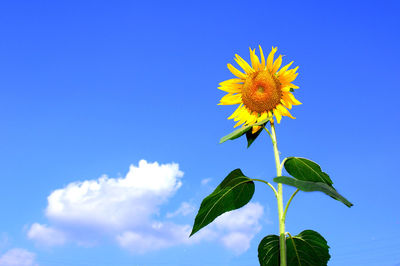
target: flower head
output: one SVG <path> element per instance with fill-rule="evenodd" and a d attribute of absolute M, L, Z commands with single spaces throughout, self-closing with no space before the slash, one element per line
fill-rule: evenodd
<path fill-rule="evenodd" d="M 282 116 L 287 116 L 294 119 L 287 109 L 291 109 L 293 105 L 297 105 L 302 104 L 292 95 L 292 89 L 296 89 L 299 87 L 291 83 L 298 75 L 297 71 L 298 67 L 291 69 L 287 69 L 292 65 L 293 61 L 280 69 L 282 62 L 282 54 L 274 62 L 274 55 L 278 49 L 273 47 L 266 60 L 265 59 L 261 46 L 259 46 L 260 52 L 260 58 L 256 55 L 255 50 L 250 49 L 251 66 L 236 53 L 235 60 L 242 69 L 244 73 L 234 67 L 230 64 L 227 65 L 229 69 L 237 78 L 227 80 L 220 83 L 219 89 L 229 93 L 220 99 L 220 105 L 230 105 L 239 104 L 239 106 L 228 119 L 233 119 L 238 123 L 234 126 L 244 125 L 251 125 L 274 116 L 279 124 Z M 260 126 L 253 126 L 253 132 L 259 131 Z"/>

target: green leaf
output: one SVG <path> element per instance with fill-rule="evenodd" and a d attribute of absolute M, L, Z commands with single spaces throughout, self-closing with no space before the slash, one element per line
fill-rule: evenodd
<path fill-rule="evenodd" d="M 269 235 L 265 237 L 264 237 L 260 243 L 258 247 L 258 255 L 259 261 L 261 266 L 279 266 L 280 264 L 280 259 L 279 240 L 279 236 L 275 235 Z"/>
<path fill-rule="evenodd" d="M 247 131 L 246 134 L 247 144 L 248 142 L 247 148 L 251 147 L 250 146 L 260 134 L 262 131 L 262 129 L 259 130 L 255 133 L 253 135 L 252 130 Z"/>
<path fill-rule="evenodd" d="M 295 187 L 303 191 L 320 191 L 343 203 L 349 207 L 354 206 L 347 199 L 340 195 L 332 185 L 333 183 L 328 174 L 322 171 L 320 166 L 316 163 L 310 160 L 304 158 L 294 157 L 289 157 L 284 160 L 284 166 L 287 172 L 295 178 L 295 179 L 288 177 L 278 177 L 274 178 L 274 182 L 283 183 Z"/>
<path fill-rule="evenodd" d="M 286 238 L 287 254 L 287 266 L 322 266 L 326 265 L 330 258 L 328 242 L 317 232 L 312 230 L 306 230 L 295 236 Z M 258 249 L 258 257 L 261 266 L 280 266 L 279 236 L 275 235 L 268 235 L 260 243 Z"/>
<path fill-rule="evenodd" d="M 236 169 L 229 174 L 213 192 L 202 201 L 200 208 L 196 216 L 191 234 L 189 235 L 191 236 L 214 220 L 220 215 L 226 212 L 240 208 L 247 204 L 251 199 L 255 190 L 254 182 L 244 175 L 240 169 Z"/>
<path fill-rule="evenodd" d="M 322 182 L 327 184 L 331 186 L 333 183 L 328 174 L 322 171 L 320 166 L 316 163 L 310 160 L 304 158 L 294 157 L 289 157 L 285 159 L 284 166 L 287 172 L 291 175 L 297 179 L 305 181 Z"/>
<path fill-rule="evenodd" d="M 220 144 L 228 140 L 232 140 L 240 137 L 246 133 L 248 131 L 254 126 L 262 126 L 266 124 L 270 119 L 272 117 L 269 117 L 259 122 L 248 126 L 242 127 L 221 138 L 220 140 Z"/>
<path fill-rule="evenodd" d="M 295 236 L 286 238 L 287 252 L 287 261 L 289 266 L 317 266 L 327 265 L 330 258 L 329 249 L 327 242 L 318 232 L 311 230 L 306 230 Z"/>
<path fill-rule="evenodd" d="M 316 182 L 299 180 L 289 177 L 284 176 L 280 176 L 273 179 L 276 183 L 281 183 L 295 187 L 303 191 L 310 192 L 314 191 L 318 191 L 322 192 L 343 203 L 347 206 L 350 207 L 354 205 L 350 202 L 348 200 L 338 193 L 334 187 L 322 182 Z"/>

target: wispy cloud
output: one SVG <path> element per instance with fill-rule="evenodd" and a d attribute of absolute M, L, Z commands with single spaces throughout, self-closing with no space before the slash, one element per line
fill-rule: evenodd
<path fill-rule="evenodd" d="M 0 233 L 0 249 L 1 249 L 5 247 L 9 244 L 9 237 L 7 233 L 3 232 L 4 233 Z"/>
<path fill-rule="evenodd" d="M 179 215 L 186 216 L 190 214 L 194 213 L 195 209 L 195 207 L 189 203 L 187 202 L 182 202 L 179 208 L 175 211 L 171 213 L 167 213 L 166 217 L 168 218 L 172 218 Z"/>
<path fill-rule="evenodd" d="M 116 240 L 120 246 L 129 250 L 134 253 L 144 253 L 150 251 L 157 250 L 181 244 L 189 244 L 190 240 L 188 237 L 190 233 L 191 227 L 188 225 L 179 225 L 172 223 L 154 222 L 151 226 L 151 228 L 147 228 L 147 230 L 136 231 L 130 230 L 124 232 L 116 236 Z"/>
<path fill-rule="evenodd" d="M 5 253 L 1 255 L 0 260 L 0 266 L 35 266 L 39 265 L 35 262 L 36 256 L 36 254 L 31 252 L 24 249 L 16 248 L 9 250 Z"/>
<path fill-rule="evenodd" d="M 212 179 L 210 178 L 206 178 L 201 180 L 201 185 L 203 185 L 203 186 L 208 184 Z"/>
<path fill-rule="evenodd" d="M 54 228 L 52 228 L 46 225 L 42 225 L 37 223 L 34 223 L 30 228 L 27 235 L 29 239 L 35 240 L 38 244 L 46 246 L 53 246 L 62 245 L 66 242 L 66 238 L 65 234 L 61 231 Z"/>

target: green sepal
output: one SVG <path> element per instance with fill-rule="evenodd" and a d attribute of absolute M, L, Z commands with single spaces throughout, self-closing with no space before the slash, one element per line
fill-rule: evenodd
<path fill-rule="evenodd" d="M 253 126 L 263 126 L 272 118 L 270 117 L 267 118 L 257 123 L 243 127 L 240 128 L 221 138 L 220 140 L 220 144 L 228 140 L 231 140 L 236 139 L 240 137 L 246 133 L 247 131 L 251 130 Z"/>
<path fill-rule="evenodd" d="M 344 197 L 338 193 L 334 187 L 322 182 L 318 182 L 308 181 L 299 180 L 289 177 L 283 176 L 279 176 L 281 177 L 277 177 L 273 178 L 274 182 L 281 183 L 298 188 L 299 189 L 306 192 L 318 191 L 322 192 L 331 197 L 343 203 L 347 206 L 350 207 L 354 205 L 350 202 Z"/>
<path fill-rule="evenodd" d="M 317 232 L 312 230 L 306 230 L 295 236 L 286 237 L 287 257 L 287 266 L 326 266 L 330 258 L 328 242 Z M 262 239 L 258 247 L 258 257 L 261 266 L 280 266 L 279 236 L 275 235 L 268 235 Z"/>
<path fill-rule="evenodd" d="M 257 132 L 253 134 L 252 131 L 253 130 L 248 130 L 246 133 L 247 144 L 247 148 L 251 147 L 250 146 L 260 134 L 262 132 L 262 128 L 257 131 Z"/>
<path fill-rule="evenodd" d="M 212 193 L 203 200 L 195 219 L 191 234 L 189 235 L 191 236 L 201 229 L 209 224 L 222 214 L 229 211 L 241 208 L 249 202 L 254 194 L 255 188 L 254 182 L 243 174 L 240 169 L 235 169 L 224 179 Z"/>

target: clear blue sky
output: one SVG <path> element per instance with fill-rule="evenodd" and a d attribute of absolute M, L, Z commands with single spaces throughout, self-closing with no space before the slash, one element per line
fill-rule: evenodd
<path fill-rule="evenodd" d="M 238 253 L 218 240 L 224 233 L 216 226 L 212 227 L 218 237 L 189 244 L 179 242 L 137 254 L 134 242 L 128 248 L 116 240 L 125 230 L 157 235 L 144 225 L 131 225 L 139 218 L 134 215 L 120 229 L 108 224 L 93 228 L 82 220 L 69 221 L 60 211 L 52 216 L 48 211 L 48 196 L 57 189 L 64 189 L 73 182 L 97 179 L 104 174 L 111 178 L 124 178 L 132 164 L 137 168 L 140 160 L 162 164 L 177 163 L 184 177 L 173 177 L 183 183 L 159 202 L 155 195 L 148 201 L 157 202 L 148 219 L 178 226 L 190 225 L 202 199 L 232 170 L 239 167 L 249 176 L 271 180 L 275 173 L 272 149 L 267 135 L 263 135 L 247 150 L 244 139 L 218 144 L 219 138 L 233 130 L 233 122 L 226 119 L 233 111 L 233 107 L 216 105 L 224 93 L 216 89 L 218 83 L 232 77 L 226 67 L 237 53 L 249 60 L 248 47 L 264 46 L 265 51 L 276 45 L 287 63 L 293 60 L 300 66 L 296 84 L 301 88 L 294 94 L 303 104 L 291 110 L 296 120 L 284 118 L 277 131 L 281 156 L 303 156 L 318 162 L 331 177 L 339 191 L 355 204 L 351 209 L 320 193 L 301 193 L 295 198 L 288 215 L 287 230 L 295 235 L 305 229 L 317 229 L 328 241 L 332 258 L 329 265 L 395 266 L 400 264 L 400 222 L 398 161 L 400 120 L 399 102 L 400 92 L 400 26 L 398 1 L 202 1 L 193 2 L 183 1 L 3 1 L 0 5 L 0 167 L 1 171 L 0 202 L 0 257 L 18 251 L 29 261 L 43 266 L 78 265 L 257 265 L 257 246 L 262 237 L 278 232 L 276 202 L 267 187 L 257 184 L 253 203 L 263 205 L 263 213 L 249 230 L 254 233 L 249 249 Z M 120 205 L 108 203 L 109 197 L 98 206 L 91 206 L 101 214 L 118 212 Z M 176 212 L 183 202 L 187 203 L 187 212 Z M 32 232 L 34 223 L 38 226 L 36 236 Z M 293 190 L 287 187 L 286 196 Z"/>

